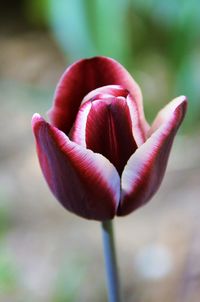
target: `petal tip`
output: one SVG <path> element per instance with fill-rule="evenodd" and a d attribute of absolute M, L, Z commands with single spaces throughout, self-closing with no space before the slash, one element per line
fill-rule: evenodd
<path fill-rule="evenodd" d="M 188 103 L 188 99 L 187 96 L 183 95 L 176 97 L 172 102 L 176 103 L 177 107 L 180 105 L 184 105 Z"/>
<path fill-rule="evenodd" d="M 34 113 L 32 117 L 31 124 L 32 122 L 32 125 L 33 129 L 36 125 L 37 124 L 39 124 L 37 123 L 42 121 L 42 116 L 41 118 L 40 114 L 36 113 Z"/>
<path fill-rule="evenodd" d="M 177 112 L 181 113 L 180 114 L 180 120 L 182 121 L 186 113 L 188 104 L 188 100 L 186 96 L 182 95 L 176 98 L 172 101 L 172 107 L 174 104 L 174 113 Z"/>
<path fill-rule="evenodd" d="M 43 119 L 39 113 L 34 113 L 32 117 L 32 122 L 34 123 L 40 120 L 44 120 Z"/>
<path fill-rule="evenodd" d="M 43 125 L 41 124 L 47 124 L 47 123 L 40 114 L 36 113 L 32 116 L 32 121 L 31 121 L 33 132 L 36 133 L 38 129 Z"/>

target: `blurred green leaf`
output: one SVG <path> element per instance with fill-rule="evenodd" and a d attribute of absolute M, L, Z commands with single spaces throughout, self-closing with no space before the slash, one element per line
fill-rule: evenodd
<path fill-rule="evenodd" d="M 8 214 L 8 210 L 4 207 L 0 206 L 0 238 L 6 233 L 9 228 L 10 223 Z"/>
<path fill-rule="evenodd" d="M 8 205 L 6 201 L 7 201 L 7 197 L 5 191 L 4 193 L 2 189 L 0 191 L 0 239 L 2 239 L 8 230 L 9 230 L 11 222 L 10 220 L 9 211 Z"/>
<path fill-rule="evenodd" d="M 14 262 L 6 251 L 1 249 L 0 252 L 0 293 L 6 293 L 12 291 L 16 288 L 18 279 L 17 272 L 15 267 Z"/>
<path fill-rule="evenodd" d="M 177 73 L 176 77 L 175 88 L 176 94 L 183 94 L 187 96 L 189 101 L 188 112 L 184 125 L 190 128 L 195 126 L 200 119 L 200 84 L 199 86 L 200 80 L 200 58 L 199 54 L 192 53 L 194 54 L 189 56 L 183 62 L 180 68 Z"/>
<path fill-rule="evenodd" d="M 79 58 L 84 57 L 95 55 L 95 51 L 93 43 L 92 43 L 89 31 L 87 27 L 87 22 L 85 12 L 84 1 L 80 0 L 71 1 L 59 0 L 49 0 L 49 22 L 53 32 L 58 42 L 65 53 L 69 56 L 71 61 Z"/>
<path fill-rule="evenodd" d="M 117 0 L 115 1 L 100 0 L 92 1 L 89 0 L 85 1 L 86 11 L 87 15 L 88 27 L 97 50 L 97 54 L 100 55 L 110 56 L 118 60 L 123 64 L 127 63 L 128 54 L 130 54 L 130 35 L 129 28 L 126 16 L 128 12 L 128 1 Z"/>
<path fill-rule="evenodd" d="M 48 10 L 49 0 L 23 0 L 24 2 L 24 13 L 26 17 L 29 21 L 31 23 L 34 25 L 39 26 L 44 25 L 48 25 Z"/>
<path fill-rule="evenodd" d="M 75 259 L 70 262 L 64 264 L 58 274 L 56 279 L 55 286 L 55 292 L 53 296 L 52 302 L 71 302 L 76 301 L 80 298 L 79 293 L 79 289 L 84 279 L 86 272 L 85 264 L 84 266 L 79 259 Z"/>
<path fill-rule="evenodd" d="M 98 55 L 110 56 L 117 59 L 123 63 L 126 64 L 130 50 L 130 40 L 128 23 L 126 17 L 126 12 L 128 12 L 127 1 L 118 0 L 114 1 L 98 0 L 94 1 L 86 0 L 78 0 L 69 2 L 62 0 L 58 1 L 54 0 L 49 0 L 50 5 L 49 16 L 49 22 L 57 40 L 64 51 L 69 57 L 71 61 L 79 58 Z"/>

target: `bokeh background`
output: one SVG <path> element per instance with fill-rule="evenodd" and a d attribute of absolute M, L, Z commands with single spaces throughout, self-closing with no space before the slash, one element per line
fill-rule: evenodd
<path fill-rule="evenodd" d="M 189 110 L 183 126 L 175 140 L 165 178 L 159 191 L 149 204 L 129 216 L 115 219 L 117 251 L 124 298 L 125 302 L 199 302 L 200 292 L 200 137 L 200 14 L 199 0 L 109 0 L 73 0 L 8 0 L 1 1 L 0 20 L 0 173 L 0 301 L 5 302 L 101 302 L 106 301 L 106 295 L 100 225 L 96 222 L 87 221 L 65 211 L 55 200 L 49 191 L 41 173 L 36 156 L 30 121 L 33 113 L 38 112 L 45 116 L 46 111 L 50 108 L 56 83 L 67 66 L 75 60 L 84 57 L 98 55 L 110 56 L 120 61 L 130 72 L 142 88 L 147 119 L 151 122 L 160 108 L 177 95 L 187 95 L 189 99 Z"/>

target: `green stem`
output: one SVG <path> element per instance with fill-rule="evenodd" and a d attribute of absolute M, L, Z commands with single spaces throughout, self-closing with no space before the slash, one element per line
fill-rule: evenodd
<path fill-rule="evenodd" d="M 113 231 L 112 222 L 113 221 L 109 220 L 107 221 L 103 221 L 102 224 L 103 239 L 104 251 L 105 262 L 107 281 L 108 301 L 111 302 L 119 302 L 121 301 L 120 294 L 120 290 L 119 283 L 117 266 L 115 249 L 114 242 L 114 238 Z"/>

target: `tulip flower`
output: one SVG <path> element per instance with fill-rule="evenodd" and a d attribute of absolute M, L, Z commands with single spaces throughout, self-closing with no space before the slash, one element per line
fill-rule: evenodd
<path fill-rule="evenodd" d="M 111 219 L 116 215 L 120 216 L 127 215 L 150 200 L 159 187 L 164 176 L 171 147 L 176 133 L 185 115 L 187 104 L 186 96 L 176 98 L 160 111 L 151 126 L 147 122 L 144 115 L 141 92 L 139 87 L 124 67 L 111 58 L 101 57 L 94 58 L 81 60 L 73 64 L 66 70 L 57 86 L 53 105 L 49 113 L 50 123 L 46 122 L 39 114 L 34 114 L 32 122 L 40 164 L 45 178 L 51 190 L 60 203 L 68 210 L 84 218 L 102 221 L 104 247 L 108 284 L 108 296 L 110 302 L 120 302 L 120 294 L 114 243 Z"/>
<path fill-rule="evenodd" d="M 75 62 L 65 71 L 58 84 L 56 91 L 53 105 L 49 112 L 50 123 L 46 122 L 39 114 L 34 114 L 32 122 L 40 164 L 45 178 L 51 190 L 60 203 L 68 210 L 82 217 L 101 221 L 110 220 L 116 215 L 120 216 L 127 215 L 150 200 L 159 187 L 163 178 L 174 137 L 185 115 L 187 104 L 186 96 L 181 96 L 176 98 L 160 111 L 151 126 L 146 121 L 143 110 L 142 95 L 139 87 L 126 69 L 113 59 L 105 57 L 96 57 Z"/>

